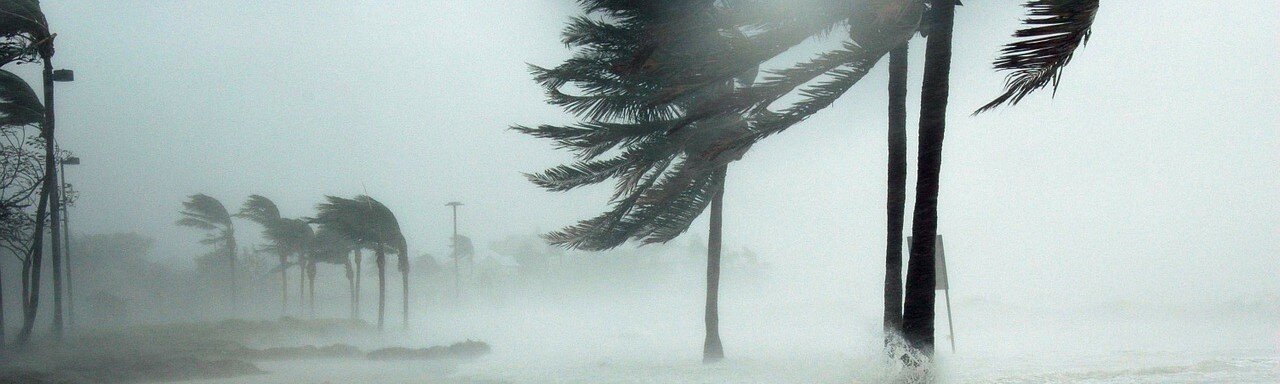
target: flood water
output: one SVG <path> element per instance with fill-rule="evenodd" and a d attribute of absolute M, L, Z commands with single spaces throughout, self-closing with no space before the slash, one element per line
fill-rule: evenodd
<path fill-rule="evenodd" d="M 241 383 L 528 383 L 848 383 L 879 383 L 887 376 L 882 366 L 870 360 L 836 356 L 798 361 L 731 359 L 718 364 L 705 365 L 692 361 L 643 361 L 600 359 L 592 362 L 566 363 L 521 360 L 515 352 L 497 354 L 475 361 L 458 363 L 319 360 L 278 362 L 258 364 L 267 374 L 229 379 L 188 381 L 192 383 L 224 384 Z M 1048 357 L 1024 356 L 973 356 L 940 354 L 941 383 L 990 383 L 1013 384 L 1054 383 L 1260 383 L 1274 383 L 1280 380 L 1280 350 L 1232 350 L 1209 352 L 1126 352 Z"/>

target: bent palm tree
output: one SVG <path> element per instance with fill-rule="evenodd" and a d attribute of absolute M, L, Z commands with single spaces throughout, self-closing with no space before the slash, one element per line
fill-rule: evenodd
<path fill-rule="evenodd" d="M 385 205 L 370 197 L 361 195 L 351 199 L 327 196 L 325 202 L 317 205 L 317 215 L 312 221 L 320 225 L 322 230 L 331 231 L 342 235 L 359 247 L 373 250 L 379 278 L 379 295 L 378 326 L 380 330 L 384 328 L 385 318 L 385 298 L 386 284 L 385 280 L 386 252 L 391 250 L 399 255 L 399 268 L 402 273 L 402 282 L 404 289 L 404 325 L 408 325 L 408 280 L 407 245 L 394 215 Z"/>
<path fill-rule="evenodd" d="M 196 194 L 190 196 L 188 201 L 183 203 L 182 219 L 177 222 L 178 225 L 191 227 L 206 231 L 207 237 L 201 240 L 202 244 L 219 246 L 223 249 L 227 258 L 231 299 L 232 303 L 236 303 L 238 296 L 238 288 L 236 280 L 236 243 L 231 216 L 221 202 L 214 198 L 203 194 Z"/>
<path fill-rule="evenodd" d="M 261 224 L 264 229 L 278 224 L 282 219 L 276 204 L 269 199 L 260 195 L 250 195 L 236 216 Z M 272 245 L 267 247 L 277 254 L 279 262 L 277 269 L 280 269 L 282 288 L 282 316 L 287 309 L 288 295 L 287 269 L 288 265 L 288 247 L 273 241 Z"/>
<path fill-rule="evenodd" d="M 314 238 L 314 232 L 306 221 L 299 219 L 280 219 L 273 224 L 265 227 L 263 236 L 273 242 L 275 246 L 284 250 L 285 254 L 294 255 L 299 269 L 299 299 L 300 307 L 305 305 L 306 299 L 305 290 L 307 281 L 306 274 L 310 273 L 311 263 L 309 251 Z"/>
<path fill-rule="evenodd" d="M 41 123 L 45 149 L 44 167 L 45 173 L 41 203 L 48 205 L 49 220 L 54 223 L 60 222 L 60 211 L 55 161 L 54 105 L 52 57 L 54 53 L 53 39 L 56 35 L 51 33 L 38 1 L 34 0 L 0 0 L 0 65 L 12 62 L 34 62 L 37 56 L 43 61 L 44 117 Z M 54 308 L 53 333 L 59 340 L 63 335 L 61 260 L 61 241 L 53 241 L 50 248 L 53 267 Z M 43 218 L 37 218 L 36 237 L 43 237 Z M 52 238 L 60 239 L 60 225 L 51 225 L 50 230 Z M 29 335 L 28 325 L 24 323 L 24 331 L 20 336 L 20 342 L 25 343 Z M 41 251 L 35 250 L 33 254 L 34 264 L 38 265 L 41 258 Z M 32 300 L 32 313 L 35 309 L 34 304 L 39 300 Z"/>
<path fill-rule="evenodd" d="M 612 22 L 576 18 L 565 31 L 565 43 L 582 48 L 574 58 L 553 69 L 533 68 L 537 79 L 548 89 L 551 104 L 559 104 L 587 121 L 576 126 L 513 127 L 523 133 L 555 140 L 560 147 L 576 151 L 580 161 L 528 176 L 534 183 L 555 192 L 617 178 L 612 211 L 545 236 L 553 245 L 590 250 L 602 250 L 616 247 L 631 239 L 647 243 L 666 242 L 680 235 L 709 206 L 711 210 L 707 264 L 707 289 L 705 313 L 704 362 L 722 360 L 723 349 L 718 330 L 718 286 L 720 270 L 723 189 L 728 163 L 739 159 L 749 145 L 735 144 L 734 139 L 749 132 L 745 111 L 727 107 L 738 91 L 754 87 L 758 65 L 747 65 L 725 77 L 710 80 L 703 75 L 709 70 L 723 72 L 725 68 L 709 68 L 691 57 L 709 58 L 704 52 L 740 57 L 751 39 L 730 22 L 691 22 L 682 16 L 707 6 L 706 2 L 643 4 L 597 1 L 586 3 L 587 12 L 603 15 Z M 587 91 L 584 95 L 568 95 L 559 89 L 570 82 Z M 617 148 L 621 153 L 610 159 L 597 158 Z M 700 92 L 683 92 L 686 87 L 707 87 Z"/>
<path fill-rule="evenodd" d="M 601 13 L 603 20 L 575 17 L 564 33 L 564 43 L 582 49 L 562 65 L 549 69 L 534 67 L 535 78 L 547 88 L 551 102 L 589 120 L 576 126 L 515 127 L 522 132 L 556 141 L 559 146 L 576 151 L 581 161 L 529 176 L 537 184 L 551 190 L 561 191 L 617 178 L 612 211 L 547 236 L 552 242 L 573 248 L 600 249 L 613 247 L 631 237 L 645 242 L 665 241 L 687 216 L 670 212 L 705 209 L 712 170 L 739 157 L 754 143 L 794 125 L 830 105 L 858 81 L 889 51 L 900 46 L 921 27 L 944 28 L 931 22 L 921 25 L 925 0 L 837 0 L 813 2 L 809 7 L 776 7 L 776 2 L 632 2 L 593 0 L 582 2 L 589 13 Z M 990 104 L 1015 103 L 1028 93 L 1054 82 L 1073 51 L 1086 40 L 1097 0 L 1033 0 L 1027 3 L 1032 27 L 1019 32 L 1019 37 L 1031 37 L 1006 51 L 997 68 L 1013 70 L 1003 96 Z M 841 25 L 849 27 L 849 38 L 838 48 L 779 70 L 770 70 L 752 86 L 727 93 L 715 91 L 725 82 L 814 36 L 820 36 Z M 933 312 L 917 300 L 933 287 L 908 283 L 908 300 L 912 323 Z M 751 32 L 744 41 L 726 46 L 708 42 L 708 31 L 724 25 L 740 26 L 719 36 Z M 935 218 L 915 223 L 912 233 L 936 233 L 936 204 L 932 210 L 918 201 L 916 214 Z M 921 115 L 939 116 L 939 76 L 930 78 L 929 110 Z M 942 121 L 921 120 L 922 134 L 934 135 L 928 145 L 940 147 Z M 913 261 L 920 258 L 917 273 L 932 266 L 932 245 L 913 247 Z M 734 116 L 746 116 L 747 129 L 705 129 Z M 929 15 L 949 13 L 955 0 L 929 1 Z M 689 168 L 688 159 L 679 157 L 691 153 L 711 162 Z M 564 93 L 559 88 L 571 82 L 586 93 L 579 95 Z M 717 132 L 709 143 L 688 131 Z M 922 176 L 937 169 L 933 164 L 920 164 Z M 788 95 L 800 96 L 794 103 L 777 103 Z M 926 178 L 924 194 L 937 196 Z M 939 67 L 939 49 L 934 48 L 933 68 Z M 917 323 L 912 334 L 918 336 L 922 325 Z M 617 150 L 613 158 L 599 158 Z M 928 280 L 916 275 L 917 283 Z M 916 237 L 918 242 L 933 235 Z"/>
<path fill-rule="evenodd" d="M 37 220 L 43 225 L 43 212 L 37 217 L 27 210 L 33 203 L 35 192 L 43 184 L 42 163 L 44 159 L 39 150 L 44 146 L 39 137 L 30 138 L 28 129 L 40 126 L 44 119 L 43 106 L 32 88 L 22 79 L 8 71 L 0 70 L 0 130 L 4 139 L 2 149 L 4 158 L 3 171 L 0 177 L 0 243 L 21 259 L 23 328 L 28 329 L 34 325 L 35 309 L 30 292 L 39 287 L 39 271 L 31 268 L 34 255 L 27 250 L 40 251 L 31 247 L 37 230 Z M 19 343 L 25 343 L 29 337 L 29 331 L 19 337 Z M 4 330 L 0 326 L 0 345 L 6 340 Z M 4 318 L 3 308 L 0 309 L 0 323 Z M 4 304 L 0 298 L 0 307 Z"/>

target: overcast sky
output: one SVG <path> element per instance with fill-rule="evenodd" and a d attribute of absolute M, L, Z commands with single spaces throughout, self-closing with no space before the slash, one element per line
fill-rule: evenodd
<path fill-rule="evenodd" d="M 305 7 L 258 1 L 47 1 L 42 2 L 57 39 L 56 67 L 76 70 L 76 82 L 57 86 L 58 130 L 61 145 L 83 157 L 83 165 L 68 167 L 68 179 L 83 195 L 71 212 L 75 234 L 136 231 L 157 238 L 156 258 L 187 262 L 203 251 L 193 230 L 172 225 L 187 194 L 207 193 L 236 210 L 248 194 L 263 194 L 278 203 L 285 217 L 308 216 L 325 194 L 349 196 L 366 192 L 396 211 L 413 252 L 445 253 L 449 232 L 448 200 L 463 200 L 461 227 L 481 245 L 507 234 L 552 230 L 606 209 L 607 186 L 569 193 L 545 193 L 520 176 L 571 159 L 546 143 L 506 130 L 511 125 L 572 121 L 547 103 L 527 72 L 526 63 L 553 66 L 570 54 L 559 41 L 560 28 L 578 8 L 569 0 L 480 2 L 462 1 L 309 2 Z M 1021 10 L 1013 1 L 975 1 L 958 8 L 939 215 L 956 296 L 1008 300 L 1041 299 L 1084 303 L 1117 300 L 1234 300 L 1258 293 L 1280 298 L 1280 175 L 1280 138 L 1276 130 L 1280 18 L 1270 1 L 1104 2 L 1089 45 L 1075 57 L 1054 97 L 1043 91 L 1017 106 L 974 117 L 968 114 L 999 91 L 1002 78 L 989 64 L 1017 26 Z M 728 250 L 748 246 L 782 269 L 813 270 L 808 289 L 823 294 L 853 295 L 876 303 L 883 270 L 886 76 L 883 65 L 831 108 L 758 146 L 729 170 L 724 237 Z M 923 39 L 912 43 L 911 127 L 914 132 Z M 40 67 L 29 64 L 15 71 L 34 81 Z M 238 232 L 249 239 L 259 228 L 238 221 Z M 705 237 L 705 216 L 694 224 L 693 235 Z"/>

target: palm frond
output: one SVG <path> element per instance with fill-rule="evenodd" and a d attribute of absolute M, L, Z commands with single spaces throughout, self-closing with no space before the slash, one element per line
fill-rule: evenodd
<path fill-rule="evenodd" d="M 185 217 L 177 222 L 179 225 L 190 226 L 202 229 L 207 229 L 208 227 L 223 228 L 231 228 L 231 218 L 227 211 L 220 201 L 207 195 L 201 194 L 196 194 L 190 196 L 188 201 L 183 203 L 184 210 L 180 213 Z"/>
<path fill-rule="evenodd" d="M 408 252 L 395 215 L 382 203 L 368 196 L 361 195 L 351 199 L 330 196 L 326 196 L 326 202 L 317 205 L 317 215 L 311 221 L 320 225 L 321 231 L 331 231 L 340 234 L 353 243 L 363 248 L 393 247 L 396 252 Z"/>
<path fill-rule="evenodd" d="M 27 82 L 11 72 L 4 70 L 0 70 L 0 127 L 10 127 L 39 125 L 44 121 L 45 115 L 44 107 L 34 91 Z"/>
<path fill-rule="evenodd" d="M 261 225 L 267 226 L 281 219 L 281 215 L 276 204 L 268 198 L 256 194 L 250 196 L 246 201 L 236 216 L 252 221 Z"/>
<path fill-rule="evenodd" d="M 4 48 L 0 56 L 3 60 L 0 64 L 4 64 L 17 60 L 32 60 L 22 57 L 37 54 L 43 57 L 48 57 L 53 55 L 52 35 L 49 30 L 47 21 L 42 11 L 38 0 L 0 0 L 0 40 L 4 40 Z"/>
<path fill-rule="evenodd" d="M 1027 27 L 1018 31 L 1014 35 L 1018 40 L 1005 46 L 993 65 L 997 71 L 1010 71 L 1006 78 L 1004 92 L 988 103 L 977 109 L 974 114 L 985 112 L 1004 104 L 1015 105 L 1031 93 L 1050 85 L 1056 89 L 1063 70 L 1070 62 L 1075 51 L 1086 44 L 1091 34 L 1091 29 L 1099 4 L 1099 0 L 1030 0 L 1023 5 L 1027 8 L 1027 18 L 1022 21 Z"/>

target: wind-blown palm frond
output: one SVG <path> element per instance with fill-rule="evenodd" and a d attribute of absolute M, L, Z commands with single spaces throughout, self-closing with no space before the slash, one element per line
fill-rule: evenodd
<path fill-rule="evenodd" d="M 279 219 L 269 224 L 264 226 L 263 236 L 273 242 L 279 247 L 305 256 L 306 253 L 310 247 L 314 237 L 314 233 L 309 224 L 302 220 L 298 219 Z"/>
<path fill-rule="evenodd" d="M 44 121 L 44 107 L 34 91 L 27 82 L 9 71 L 0 70 L 0 127 L 12 127 L 38 125 Z"/>
<path fill-rule="evenodd" d="M 1063 70 L 1071 60 L 1075 51 L 1086 44 L 1091 34 L 1091 29 L 1099 4 L 1099 0 L 1031 0 L 1024 5 L 1027 9 L 1027 17 L 1023 22 L 1027 27 L 1018 31 L 1013 36 L 1019 40 L 1005 46 L 1000 57 L 994 62 L 995 70 L 1010 71 L 1006 78 L 1004 92 L 993 100 L 976 110 L 974 114 L 985 112 L 1005 104 L 1014 105 L 1033 92 L 1050 85 L 1056 89 Z"/>
<path fill-rule="evenodd" d="M 212 244 L 229 241 L 233 241 L 233 227 L 230 215 L 221 202 L 214 198 L 203 194 L 196 194 L 190 196 L 188 201 L 183 203 L 182 219 L 176 221 L 178 225 L 186 226 L 208 231 L 216 231 L 203 240 L 203 244 Z"/>
<path fill-rule="evenodd" d="M 269 199 L 260 195 L 250 195 L 236 216 L 249 220 L 264 226 L 268 226 L 282 219 L 280 212 L 275 203 Z"/>
<path fill-rule="evenodd" d="M 37 54 L 44 57 L 53 56 L 53 45 L 47 43 L 52 37 L 38 0 L 0 0 L 0 65 L 16 61 L 32 61 Z"/>
<path fill-rule="evenodd" d="M 322 227 L 315 232 L 314 240 L 310 249 L 311 260 L 318 262 L 333 264 L 344 264 L 348 259 L 349 253 L 358 247 L 343 235 L 324 227 Z"/>
<path fill-rule="evenodd" d="M 535 68 L 535 79 L 548 90 L 549 101 L 587 121 L 569 126 L 512 127 L 515 131 L 554 141 L 558 148 L 572 150 L 579 160 L 527 176 L 533 183 L 552 191 L 562 191 L 617 179 L 609 211 L 543 236 L 554 245 L 587 250 L 610 249 L 631 240 L 649 243 L 668 241 L 686 231 L 718 192 L 726 165 L 740 158 L 758 140 L 796 124 L 831 103 L 865 75 L 888 50 L 907 40 L 917 30 L 923 9 L 923 0 L 824 0 L 796 8 L 775 0 L 707 1 L 684 2 L 603 0 L 582 2 L 588 13 L 605 16 L 599 20 L 583 17 L 572 19 L 563 40 L 576 51 L 574 57 L 551 69 Z M 801 42 L 855 21 L 859 23 L 841 47 L 792 66 L 759 74 L 761 65 Z M 782 106 L 773 105 L 796 92 L 801 100 Z M 572 85 L 576 94 L 563 90 Z"/>
<path fill-rule="evenodd" d="M 340 234 L 350 241 L 363 248 L 374 249 L 380 247 L 386 247 L 398 253 L 403 252 L 407 253 L 405 242 L 394 214 L 383 204 L 368 196 L 363 195 L 350 199 L 327 195 L 326 202 L 316 205 L 317 215 L 311 221 L 320 225 L 321 230 L 334 232 Z"/>

